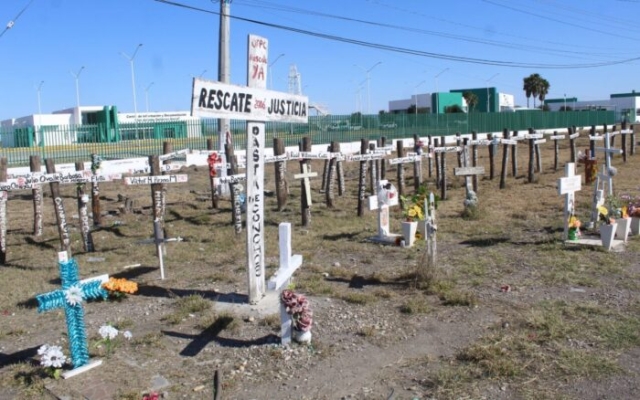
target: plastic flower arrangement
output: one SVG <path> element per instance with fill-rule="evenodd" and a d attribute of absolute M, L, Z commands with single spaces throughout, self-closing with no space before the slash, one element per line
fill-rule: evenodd
<path fill-rule="evenodd" d="M 107 358 L 111 354 L 116 343 L 115 341 L 121 331 L 110 325 L 104 325 L 100 327 L 98 332 L 102 339 L 98 341 L 94 346 L 99 347 L 104 344 Z M 121 334 L 125 339 L 129 340 L 133 337 L 130 331 L 125 331 Z"/>
<path fill-rule="evenodd" d="M 634 198 L 630 195 L 622 195 L 621 200 L 626 203 L 627 209 L 627 213 L 629 217 L 633 217 L 640 218 L 640 196 Z"/>
<path fill-rule="evenodd" d="M 409 197 L 405 196 L 400 196 L 403 213 L 404 218 L 409 222 L 424 220 L 425 218 L 425 202 L 428 196 L 427 191 L 425 186 L 420 186 L 418 190 L 414 195 Z"/>
<path fill-rule="evenodd" d="M 606 200 L 604 205 L 598 206 L 599 220 L 607 224 L 611 224 L 615 223 L 616 218 L 629 218 L 628 207 L 626 204 L 622 205 L 624 198 L 620 199 L 614 196 L 608 196 Z"/>
<path fill-rule="evenodd" d="M 50 376 L 55 379 L 59 379 L 64 365 L 68 360 L 66 356 L 64 355 L 60 346 L 49 346 L 48 344 L 44 344 L 38 349 L 37 353 L 40 357 L 40 365 L 45 368 L 46 373 Z"/>
<path fill-rule="evenodd" d="M 124 294 L 133 294 L 137 292 L 138 288 L 137 283 L 127 280 L 123 278 L 116 278 L 110 277 L 108 282 L 105 283 L 101 286 L 108 291 L 110 295 L 117 298 L 126 296 Z"/>
<path fill-rule="evenodd" d="M 581 222 L 575 215 L 571 215 L 569 218 L 568 223 L 568 239 L 571 240 L 576 240 L 579 235 L 580 237 L 580 232 Z"/>
<path fill-rule="evenodd" d="M 293 329 L 302 332 L 306 332 L 310 331 L 313 321 L 312 317 L 313 315 L 310 309 L 308 301 L 304 295 L 295 293 L 291 290 L 287 289 L 281 292 L 281 301 L 284 306 L 286 311 L 292 318 Z"/>

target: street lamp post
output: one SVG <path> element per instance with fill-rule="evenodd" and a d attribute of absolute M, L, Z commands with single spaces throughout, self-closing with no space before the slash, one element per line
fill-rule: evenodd
<path fill-rule="evenodd" d="M 382 61 L 379 61 L 372 66 L 368 69 L 366 69 L 356 64 L 353 65 L 361 69 L 365 72 L 367 85 L 367 113 L 369 114 L 371 113 L 370 106 L 370 73 L 374 68 L 382 63 Z"/>
<path fill-rule="evenodd" d="M 86 67 L 82 66 L 78 71 L 79 72 L 75 73 L 72 71 L 70 71 L 71 75 L 74 76 L 75 80 L 76 96 L 76 105 L 78 109 L 80 108 L 80 104 L 79 87 L 79 77 L 81 73 L 84 69 Z"/>
<path fill-rule="evenodd" d="M 44 81 L 41 81 L 36 88 L 37 92 L 38 111 L 38 114 L 41 114 L 41 88 L 44 83 Z"/>
<path fill-rule="evenodd" d="M 489 83 L 490 81 L 499 75 L 499 73 L 496 73 L 488 79 L 486 80 L 487 94 L 487 103 L 486 112 L 489 113 L 490 111 L 490 100 Z"/>
<path fill-rule="evenodd" d="M 271 68 L 279 59 L 285 55 L 285 53 L 282 53 L 276 57 L 275 60 L 268 65 L 268 72 L 267 70 L 269 77 L 269 83 L 270 89 L 273 89 L 273 76 L 272 78 Z"/>
<path fill-rule="evenodd" d="M 417 122 L 418 116 L 417 118 L 418 110 L 418 94 L 417 90 L 419 86 L 420 86 L 426 82 L 426 80 L 424 80 L 414 86 L 415 104 L 415 120 L 416 130 L 417 128 Z"/>
<path fill-rule="evenodd" d="M 439 107 L 438 101 L 439 103 L 438 86 L 438 77 L 451 68 L 446 68 L 441 71 L 434 77 L 435 81 L 435 106 L 436 120 L 438 125 L 438 118 L 439 110 L 438 105 Z"/>
<path fill-rule="evenodd" d="M 137 103 L 136 92 L 135 81 L 134 64 L 134 60 L 137 53 L 140 48 L 143 44 L 141 42 L 136 48 L 132 56 L 129 56 L 123 52 L 119 53 L 124 57 L 129 60 L 130 64 L 131 74 L 132 90 L 133 94 L 134 114 L 134 119 L 136 126 L 136 138 L 138 134 L 137 129 Z"/>
<path fill-rule="evenodd" d="M 149 103 L 148 92 L 151 87 L 154 83 L 155 82 L 151 82 L 145 89 L 145 96 L 146 108 L 146 112 L 149 113 Z"/>

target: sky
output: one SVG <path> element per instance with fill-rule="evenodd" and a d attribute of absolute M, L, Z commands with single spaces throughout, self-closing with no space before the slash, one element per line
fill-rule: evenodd
<path fill-rule="evenodd" d="M 466 88 L 496 87 L 499 92 L 513 94 L 517 105 L 527 106 L 522 78 L 537 72 L 551 84 L 547 98 L 576 97 L 580 100 L 603 100 L 613 93 L 627 93 L 639 88 L 640 28 L 635 20 L 640 13 L 640 0 L 326 0 L 318 1 L 280 0 L 233 0 L 230 6 L 230 55 L 232 84 L 247 85 L 247 38 L 250 33 L 269 39 L 268 89 L 288 92 L 290 67 L 295 66 L 300 76 L 302 93 L 332 114 L 373 113 L 388 109 L 388 102 L 418 94 Z M 50 112 L 76 106 L 78 93 L 81 106 L 117 105 L 119 112 L 189 111 L 193 76 L 218 80 L 219 6 L 218 0 L 177 0 L 173 2 L 153 0 L 2 0 L 0 7 L 0 86 L 3 95 L 0 104 L 0 120 Z M 131 65 L 134 71 L 136 107 L 132 85 Z"/>

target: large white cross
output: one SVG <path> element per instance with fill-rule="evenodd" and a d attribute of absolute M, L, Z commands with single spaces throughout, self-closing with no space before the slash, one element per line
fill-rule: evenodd
<path fill-rule="evenodd" d="M 581 175 L 575 175 L 575 163 L 567 163 L 565 166 L 565 177 L 559 178 L 558 181 L 558 195 L 565 195 L 564 214 L 564 222 L 563 241 L 568 240 L 568 221 L 570 216 L 574 214 L 575 210 L 575 192 L 581 190 Z"/>
<path fill-rule="evenodd" d="M 620 149 L 610 148 L 610 140 L 611 136 L 609 132 L 606 132 L 604 139 L 604 147 L 596 147 L 595 150 L 604 152 L 605 161 L 605 165 L 604 176 L 598 175 L 597 179 L 605 179 L 607 183 L 608 188 L 607 188 L 609 196 L 613 195 L 613 183 L 612 178 L 614 174 L 612 173 L 611 156 L 613 154 L 622 154 L 623 151 Z M 596 183 L 596 188 L 598 185 Z"/>

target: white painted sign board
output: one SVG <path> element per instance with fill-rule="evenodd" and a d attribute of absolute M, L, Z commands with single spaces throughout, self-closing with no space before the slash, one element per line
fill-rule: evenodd
<path fill-rule="evenodd" d="M 133 177 L 125 177 L 124 181 L 125 185 L 143 185 L 160 184 L 183 183 L 188 181 L 188 175 L 184 174 L 180 174 L 178 175 L 163 175 L 155 176 Z"/>

